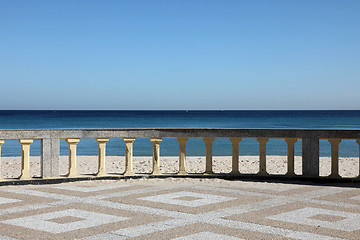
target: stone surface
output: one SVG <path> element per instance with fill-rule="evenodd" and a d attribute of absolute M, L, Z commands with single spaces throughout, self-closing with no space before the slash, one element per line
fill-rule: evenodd
<path fill-rule="evenodd" d="M 288 183 L 276 183 L 241 181 L 229 181 L 217 179 L 178 179 L 169 178 L 165 179 L 136 179 L 113 181 L 109 180 L 77 182 L 46 185 L 3 186 L 0 189 L 0 239 L 145 239 L 174 239 L 178 240 L 197 239 L 227 239 L 231 240 L 254 239 L 316 239 L 325 240 L 345 239 L 356 240 L 360 239 L 360 193 L 359 184 L 329 186 Z"/>

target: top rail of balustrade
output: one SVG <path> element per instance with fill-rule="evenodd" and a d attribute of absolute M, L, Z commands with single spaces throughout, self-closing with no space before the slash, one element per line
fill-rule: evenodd
<path fill-rule="evenodd" d="M 230 129 L 196 128 L 143 128 L 141 129 L 28 129 L 0 130 L 0 139 L 27 139 L 60 138 L 121 138 L 126 137 L 143 138 L 158 137 L 165 138 L 188 137 L 192 138 L 213 137 L 217 138 L 240 137 L 247 138 L 258 137 L 281 138 L 331 138 L 352 139 L 356 139 L 360 138 L 360 129 Z"/>

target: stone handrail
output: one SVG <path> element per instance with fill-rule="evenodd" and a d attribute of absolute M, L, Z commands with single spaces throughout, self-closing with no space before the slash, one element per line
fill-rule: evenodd
<path fill-rule="evenodd" d="M 285 139 L 288 147 L 287 173 L 283 177 L 300 178 L 319 178 L 319 139 L 328 139 L 331 145 L 331 174 L 324 178 L 331 179 L 340 179 L 338 163 L 339 159 L 338 152 L 341 139 L 355 139 L 359 146 L 360 153 L 360 130 L 338 130 L 294 129 L 180 129 L 175 129 L 51 129 L 29 130 L 0 130 L 0 153 L 2 144 L 7 140 L 19 140 L 22 146 L 22 163 L 21 176 L 17 179 L 5 179 L 0 176 L 0 182 L 11 181 L 42 179 L 77 178 L 81 177 L 76 170 L 76 155 L 77 144 L 81 138 L 93 138 L 97 140 L 99 149 L 99 164 L 97 173 L 94 178 L 114 176 L 105 172 L 105 154 L 106 144 L 109 138 L 122 138 L 125 143 L 125 172 L 118 177 L 144 175 L 134 173 L 132 167 L 133 143 L 136 138 L 149 138 L 153 146 L 153 170 L 150 176 L 157 176 L 161 174 L 159 170 L 160 144 L 163 138 L 176 138 L 179 143 L 179 171 L 175 176 L 189 176 L 185 169 L 186 153 L 186 143 L 189 138 L 203 138 L 206 148 L 206 165 L 205 172 L 200 176 L 224 176 L 224 174 L 215 174 L 212 170 L 212 143 L 217 138 L 228 138 L 232 144 L 232 171 L 225 176 L 237 178 L 246 175 L 239 172 L 239 143 L 242 138 L 256 138 L 259 143 L 259 171 L 254 177 L 274 177 L 266 172 L 266 144 L 269 138 L 278 138 Z M 30 146 L 33 140 L 41 140 L 41 156 L 42 172 L 40 178 L 34 178 L 30 176 Z M 69 175 L 60 177 L 59 170 L 60 148 L 60 139 L 65 139 L 69 147 Z M 298 138 L 302 140 L 302 175 L 294 175 L 294 146 Z M 174 174 L 167 174 L 173 177 Z"/>

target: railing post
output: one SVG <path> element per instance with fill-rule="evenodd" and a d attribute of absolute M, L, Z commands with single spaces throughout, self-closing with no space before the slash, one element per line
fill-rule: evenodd
<path fill-rule="evenodd" d="M 42 176 L 43 178 L 47 178 L 58 177 L 59 175 L 59 165 L 60 143 L 60 139 L 56 137 L 52 137 L 50 138 L 43 138 L 41 141 L 41 154 L 42 172 Z"/>
<path fill-rule="evenodd" d="M 295 138 L 285 138 L 285 140 L 287 144 L 288 155 L 287 156 L 287 171 L 286 175 L 289 176 L 295 176 L 294 165 L 294 155 L 295 144 L 297 141 L 297 139 Z"/>
<path fill-rule="evenodd" d="M 155 175 L 159 175 L 161 174 L 160 169 L 160 144 L 162 140 L 162 138 L 150 138 L 151 143 L 152 141 L 153 157 L 153 169 L 152 174 Z"/>
<path fill-rule="evenodd" d="M 263 137 L 258 137 L 257 140 L 259 143 L 259 175 L 268 175 L 268 173 L 266 171 L 266 143 L 268 142 L 269 138 Z"/>
<path fill-rule="evenodd" d="M 230 174 L 235 175 L 236 175 L 240 174 L 239 169 L 239 144 L 241 140 L 241 138 L 237 137 L 232 137 L 228 139 L 232 142 L 232 170 Z"/>
<path fill-rule="evenodd" d="M 303 176 L 312 177 L 319 177 L 319 138 L 315 137 L 304 137 L 302 140 L 302 172 Z"/>
<path fill-rule="evenodd" d="M 186 155 L 186 143 L 188 140 L 188 138 L 186 137 L 181 137 L 177 138 L 177 140 L 179 143 L 179 170 L 178 174 L 184 175 L 187 174 L 185 167 Z"/>
<path fill-rule="evenodd" d="M 133 142 L 137 139 L 135 138 L 123 138 L 123 140 L 125 143 L 125 171 L 124 175 L 129 176 L 134 175 L 132 163 L 133 163 Z"/>
<path fill-rule="evenodd" d="M 212 143 L 214 142 L 215 138 L 213 137 L 204 137 L 203 139 L 206 145 L 206 165 L 205 174 L 213 174 L 212 165 Z"/>
<path fill-rule="evenodd" d="M 339 171 L 339 145 L 341 141 L 341 139 L 331 138 L 332 139 L 328 139 L 328 140 L 331 145 L 331 173 L 329 177 L 338 178 L 340 178 Z"/>
<path fill-rule="evenodd" d="M 76 177 L 77 175 L 76 163 L 77 153 L 77 145 L 80 140 L 81 139 L 66 139 L 67 144 L 68 142 L 69 154 L 69 171 L 67 176 L 70 177 Z"/>
<path fill-rule="evenodd" d="M 97 138 L 96 140 L 98 143 L 98 171 L 97 176 L 105 176 L 106 174 L 106 164 L 105 160 L 106 156 L 106 143 L 110 140 L 106 138 Z"/>
<path fill-rule="evenodd" d="M 1 152 L 1 147 L 4 142 L 4 140 L 0 140 L 0 182 L 3 178 L 2 177 L 2 167 Z"/>
<path fill-rule="evenodd" d="M 360 178 L 360 139 L 357 139 L 356 141 L 359 146 L 359 173 L 358 178 Z"/>
<path fill-rule="evenodd" d="M 33 141 L 32 139 L 20 139 L 19 142 L 21 143 L 22 147 L 22 155 L 21 172 L 20 179 L 23 180 L 29 179 L 33 178 L 30 175 L 30 144 L 34 142 Z"/>

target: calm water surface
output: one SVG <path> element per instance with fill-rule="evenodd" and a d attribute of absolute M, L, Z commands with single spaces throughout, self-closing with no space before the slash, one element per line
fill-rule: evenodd
<path fill-rule="evenodd" d="M 0 129 L 55 129 L 62 128 L 66 129 L 77 128 L 286 128 L 293 129 L 297 128 L 306 129 L 360 129 L 360 111 L 0 111 Z M 97 155 L 97 142 L 93 139 L 82 139 L 78 146 L 78 155 Z M 340 156 L 347 157 L 359 157 L 359 149 L 355 141 L 345 140 L 340 145 Z M 243 139 L 240 144 L 240 155 L 258 155 L 258 145 L 256 139 Z M 286 144 L 284 140 L 271 139 L 268 143 L 268 154 L 275 155 L 287 155 Z M 187 155 L 205 155 L 205 144 L 199 139 L 190 139 L 187 145 Z M 174 156 L 178 155 L 178 142 L 174 139 L 164 139 L 161 145 L 161 155 L 169 155 Z M 231 142 L 226 139 L 216 139 L 214 143 L 214 155 L 231 155 Z M 151 155 L 151 142 L 147 139 L 137 139 L 134 143 L 134 155 Z M 21 155 L 20 144 L 16 141 L 6 141 L 2 147 L 2 156 L 16 156 Z M 120 139 L 111 139 L 107 145 L 107 155 L 124 155 L 124 142 Z M 330 156 L 330 144 L 326 141 L 320 141 L 320 156 Z M 34 141 L 31 147 L 31 155 L 40 155 L 40 141 Z M 67 145 L 63 139 L 61 145 L 61 155 L 67 155 Z M 301 155 L 301 141 L 297 141 L 296 146 L 296 155 Z"/>

